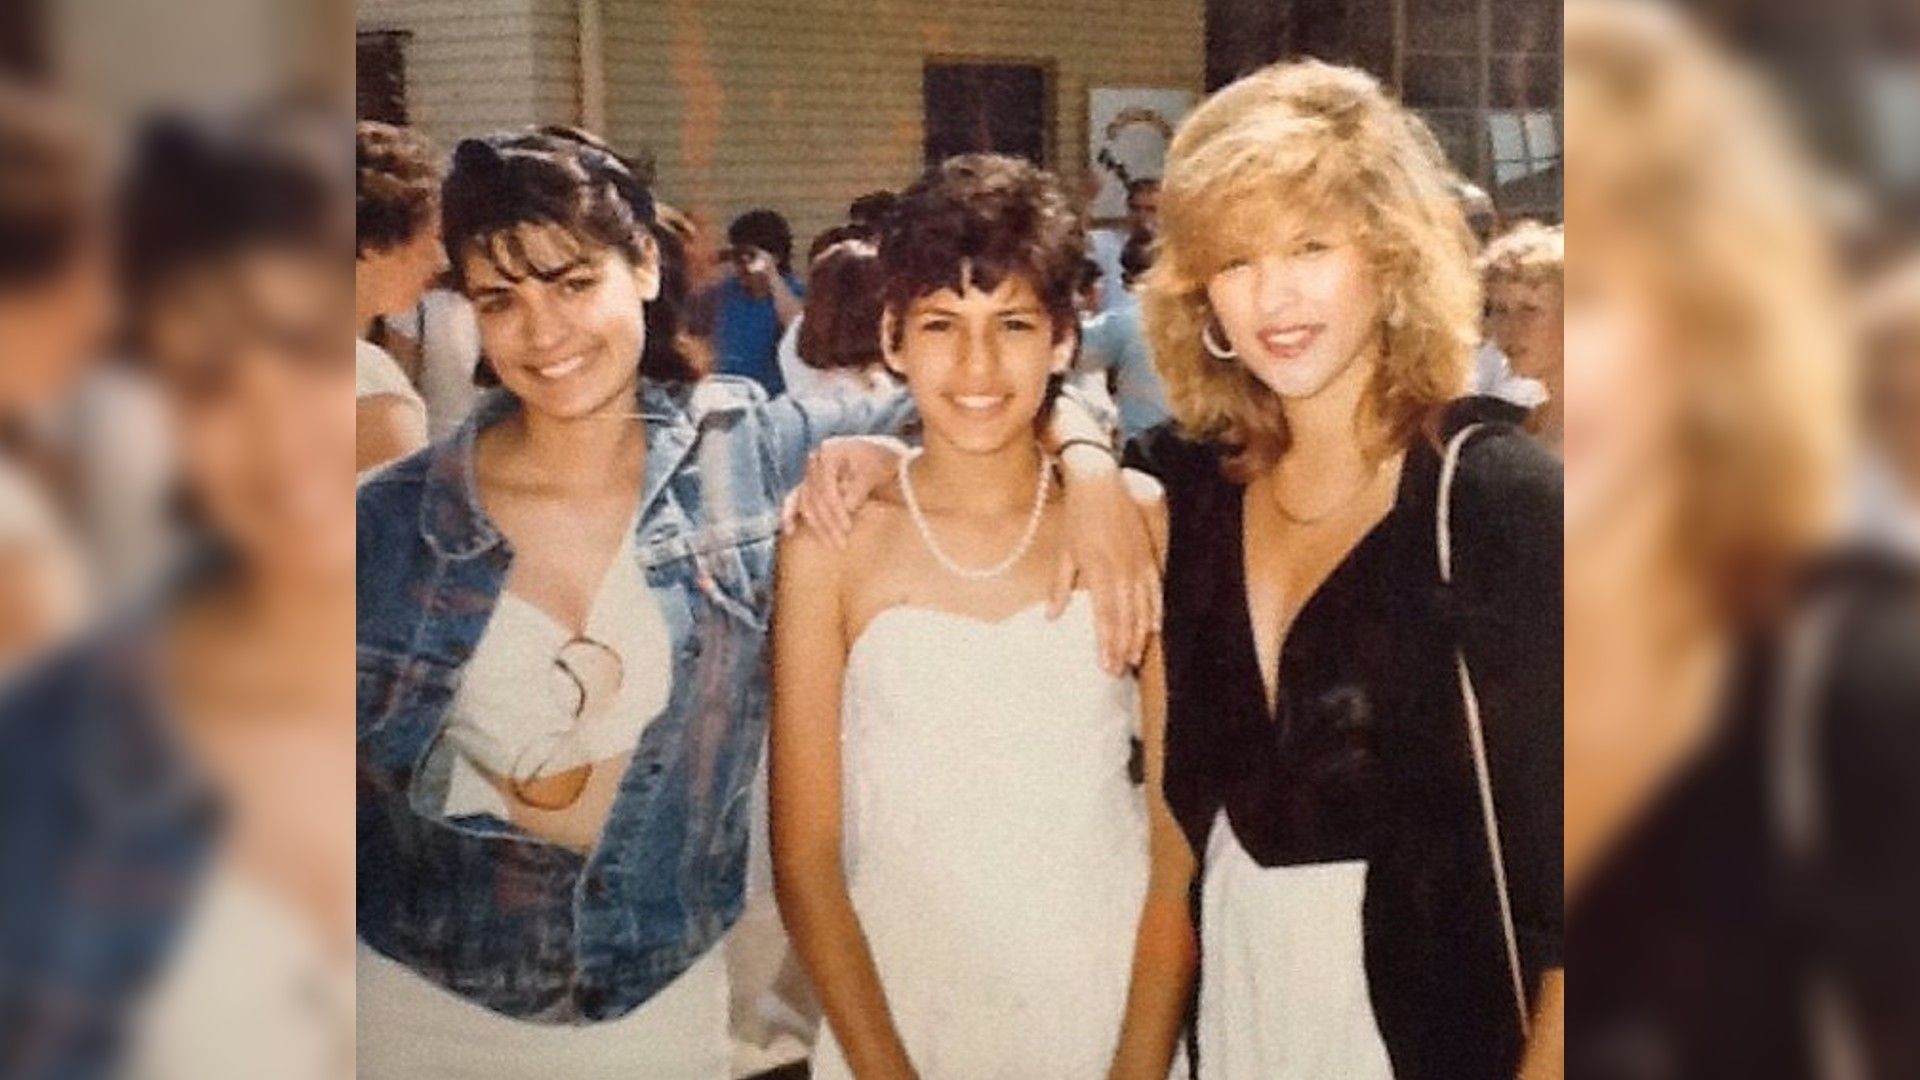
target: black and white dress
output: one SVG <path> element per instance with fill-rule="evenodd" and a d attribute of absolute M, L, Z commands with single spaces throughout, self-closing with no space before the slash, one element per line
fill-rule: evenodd
<path fill-rule="evenodd" d="M 1165 795 L 1202 867 L 1194 907 L 1202 947 L 1193 1043 L 1201 1080 L 1332 1077 L 1468 1080 L 1513 1076 L 1522 1045 L 1454 667 L 1455 643 L 1463 646 L 1480 697 L 1523 961 L 1531 990 L 1543 969 L 1561 966 L 1561 485 L 1559 465 L 1507 421 L 1510 407 L 1471 398 L 1450 408 L 1438 432 L 1409 446 L 1394 507 L 1343 559 L 1292 622 L 1279 659 L 1277 710 L 1269 711 L 1256 655 L 1245 580 L 1244 488 L 1222 473 L 1223 449 L 1160 428 L 1135 444 L 1129 462 L 1156 475 L 1167 488 L 1171 527 L 1164 636 L 1169 690 Z M 1463 452 L 1454 488 L 1455 587 L 1439 583 L 1433 522 L 1441 440 L 1467 423 L 1494 421 Z"/>

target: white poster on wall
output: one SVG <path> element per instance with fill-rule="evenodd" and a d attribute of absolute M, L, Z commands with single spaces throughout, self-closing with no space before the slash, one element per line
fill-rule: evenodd
<path fill-rule="evenodd" d="M 1089 90 L 1089 167 L 1101 182 L 1091 210 L 1095 221 L 1118 220 L 1126 215 L 1126 184 L 1133 179 L 1159 179 L 1163 170 L 1166 152 L 1176 127 L 1195 104 L 1195 96 L 1191 91 L 1153 88 L 1096 88 Z"/>

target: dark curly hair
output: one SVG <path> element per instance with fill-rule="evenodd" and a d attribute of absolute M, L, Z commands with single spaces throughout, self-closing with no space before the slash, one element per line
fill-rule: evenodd
<path fill-rule="evenodd" d="M 896 348 L 903 337 L 899 318 L 916 299 L 946 288 L 960 293 L 969 278 L 974 288 L 991 291 L 1010 275 L 1026 275 L 1051 317 L 1055 342 L 1076 330 L 1074 296 L 1086 250 L 1085 229 L 1057 178 L 1023 159 L 992 154 L 970 154 L 953 157 L 929 170 L 903 194 L 886 219 L 880 245 L 883 308 L 896 316 L 893 337 Z"/>
<path fill-rule="evenodd" d="M 573 263 L 543 267 L 525 247 L 519 230 L 524 226 L 549 226 L 563 231 L 576 245 L 575 257 L 610 248 L 637 266 L 646 258 L 646 236 L 652 239 L 660 260 L 660 296 L 642 307 L 646 339 L 639 362 L 642 375 L 657 380 L 688 381 L 699 377 L 699 366 L 690 356 L 680 325 L 687 294 L 684 251 L 676 235 L 659 224 L 645 168 L 615 152 L 596 137 L 576 129 L 549 127 L 464 140 L 458 146 L 442 193 L 442 238 L 452 263 L 451 274 L 455 286 L 465 292 L 467 259 L 482 258 L 509 281 L 553 280 Z"/>
<path fill-rule="evenodd" d="M 730 245 L 756 247 L 766 252 L 774 258 L 781 273 L 786 274 L 792 271 L 793 236 L 791 228 L 784 216 L 772 209 L 760 208 L 747 211 L 733 220 L 729 226 L 727 236 Z"/>
<path fill-rule="evenodd" d="M 413 130 L 379 122 L 361 120 L 356 127 L 356 255 L 390 250 L 414 239 L 428 223 L 439 199 L 440 177 L 435 148 L 425 136 Z"/>
<path fill-rule="evenodd" d="M 345 173 L 337 156 L 337 120 L 330 112 L 297 103 L 234 114 L 174 114 L 152 119 L 141 128 L 117 190 L 121 277 L 136 314 L 154 292 L 179 275 L 262 248 L 344 255 L 347 236 Z"/>

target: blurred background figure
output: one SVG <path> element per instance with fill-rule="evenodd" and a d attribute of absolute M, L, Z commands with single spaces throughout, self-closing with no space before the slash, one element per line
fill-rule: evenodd
<path fill-rule="evenodd" d="M 1122 253 L 1131 241 L 1141 237 L 1141 243 L 1150 243 L 1157 230 L 1160 181 L 1156 178 L 1136 178 L 1127 183 L 1127 220 L 1118 228 L 1093 229 L 1089 231 L 1089 255 L 1099 267 L 1106 287 L 1101 300 L 1100 311 L 1129 306 L 1136 302 L 1131 293 L 1118 287 L 1123 276 Z"/>
<path fill-rule="evenodd" d="M 75 647 L 27 673 L 0 702 L 0 788 L 9 799 L 1 831 L 0 1074 L 27 1076 L 133 1075 L 156 1078 L 349 1077 L 353 1069 L 351 750 L 340 727 L 354 700 L 349 658 L 354 557 L 351 491 L 354 421 L 340 331 L 351 308 L 345 270 L 350 228 L 337 114 L 303 107 L 252 110 L 219 122 L 174 120 L 149 125 L 131 148 L 116 210 L 128 345 L 163 396 L 179 456 L 177 502 L 194 537 L 189 557 L 147 601 L 88 632 Z"/>
<path fill-rule="evenodd" d="M 1105 310 L 1082 316 L 1081 344 L 1074 368 L 1074 377 L 1084 388 L 1097 388 L 1119 407 L 1123 439 L 1131 439 L 1170 418 L 1165 390 L 1142 325 L 1139 305 L 1131 299 L 1144 273 L 1152 265 L 1154 236 L 1147 231 L 1133 232 L 1120 253 L 1119 276 L 1108 289 L 1128 293 L 1128 302 L 1108 305 Z"/>
<path fill-rule="evenodd" d="M 895 209 L 899 200 L 898 194 L 889 190 L 877 190 L 855 198 L 850 204 L 848 210 L 848 223 L 870 237 L 876 235 L 884 226 L 887 218 Z"/>
<path fill-rule="evenodd" d="M 1480 258 L 1486 309 L 1485 337 L 1507 357 L 1512 375 L 1539 383 L 1545 399 L 1532 410 L 1525 427 L 1556 452 L 1560 449 L 1563 405 L 1563 302 L 1564 230 L 1524 221 L 1493 241 Z"/>
<path fill-rule="evenodd" d="M 785 218 L 771 209 L 755 209 L 738 216 L 727 229 L 731 273 L 710 288 L 715 373 L 742 375 L 759 382 L 770 395 L 778 396 L 787 389 L 777 361 L 778 344 L 785 327 L 801 314 L 805 286 L 792 274 L 792 231 Z"/>
<path fill-rule="evenodd" d="M 884 363 L 880 338 L 881 315 L 880 276 L 877 246 L 869 239 L 847 239 L 831 244 L 813 260 L 797 343 L 798 354 L 804 365 L 802 381 L 789 381 L 789 392 L 799 396 L 865 396 L 888 393 L 898 385 Z"/>
<path fill-rule="evenodd" d="M 76 509 L 76 463 L 57 435 L 61 413 L 81 379 L 99 356 L 113 317 L 108 231 L 99 163 L 75 117 L 47 92 L 0 77 L 0 678 L 75 630 L 86 614 L 88 589 L 69 515 Z"/>
<path fill-rule="evenodd" d="M 418 310 L 428 289 L 448 267 L 439 229 L 439 171 L 432 146 L 421 134 L 379 122 L 361 121 L 356 129 L 356 164 L 355 363 L 358 424 L 356 467 L 362 473 L 424 447 L 429 433 L 428 407 L 412 379 L 391 352 L 371 338 L 389 338 L 379 321 Z M 426 337 L 423 326 L 420 338 L 408 341 L 407 354 L 419 368 L 419 347 Z"/>
<path fill-rule="evenodd" d="M 1469 227 L 1479 245 L 1484 247 L 1500 229 L 1500 215 L 1493 201 L 1484 188 L 1469 181 L 1459 180 L 1456 184 L 1455 197 L 1460 204 Z"/>
<path fill-rule="evenodd" d="M 827 383 L 821 380 L 822 367 L 816 366 L 802 357 L 801 345 L 808 310 L 826 312 L 839 308 L 845 297 L 830 299 L 820 306 L 813 305 L 811 296 L 816 268 L 830 250 L 844 242 L 861 240 L 872 246 L 877 236 L 875 223 L 883 218 L 885 206 L 876 210 L 876 200 L 892 200 L 892 193 L 879 192 L 856 199 L 850 208 L 848 221 L 822 230 L 807 246 L 807 295 L 803 296 L 801 313 L 788 322 L 782 332 L 777 349 L 777 361 L 787 393 L 803 397 L 824 393 L 836 394 L 857 386 L 859 382 L 840 378 Z M 821 350 L 820 339 L 816 334 L 814 349 Z M 837 334 L 843 334 L 849 324 L 843 323 Z"/>
<path fill-rule="evenodd" d="M 1082 318 L 1089 317 L 1104 309 L 1104 301 L 1107 291 L 1104 271 L 1098 263 L 1090 258 L 1082 260 L 1080 270 L 1075 283 L 1074 304 L 1077 312 Z"/>
<path fill-rule="evenodd" d="M 1538 381 L 1516 373 L 1507 354 L 1491 334 L 1491 326 L 1475 352 L 1472 375 L 1472 388 L 1475 393 L 1494 397 L 1526 410 L 1533 410 L 1545 402 L 1545 390 Z M 1457 177 L 1452 184 L 1452 193 L 1473 235 L 1477 250 L 1484 256 L 1486 247 L 1500 227 L 1500 216 L 1490 196 L 1480 186 Z"/>
<path fill-rule="evenodd" d="M 1855 350 L 1828 199 L 1755 77 L 1676 11 L 1650 2 L 1577 0 L 1566 7 L 1567 219 L 1583 239 L 1565 280 L 1567 884 L 1571 968 L 1577 972 L 1566 1071 L 1577 1078 L 1920 1076 L 1920 844 L 1920 596 L 1913 564 L 1855 544 L 1843 529 L 1842 496 L 1856 459 Z"/>
<path fill-rule="evenodd" d="M 481 346 L 476 316 L 465 298 L 436 279 L 436 284 L 425 293 L 417 307 L 402 315 L 378 319 L 383 347 L 405 372 L 412 368 L 410 380 L 425 406 L 428 441 L 439 441 L 459 428 L 476 404 L 483 390 L 476 377 L 481 367 Z"/>

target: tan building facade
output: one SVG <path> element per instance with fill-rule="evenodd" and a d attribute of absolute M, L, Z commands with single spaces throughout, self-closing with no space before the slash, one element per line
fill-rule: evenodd
<path fill-rule="evenodd" d="M 463 135 L 518 124 L 586 121 L 627 152 L 645 149 L 656 159 L 660 195 L 722 227 L 736 213 L 763 205 L 787 214 L 803 247 L 810 235 L 841 220 L 849 200 L 870 190 L 904 186 L 923 168 L 925 149 L 923 76 L 928 64 L 984 62 L 1037 66 L 1045 73 L 1044 118 L 1047 164 L 1075 180 L 1087 165 L 1087 94 L 1090 87 L 1157 87 L 1201 92 L 1205 74 L 1205 0 L 973 0 L 965 4 L 889 0 L 359 0 L 360 31 L 399 33 L 408 119 L 447 146 Z"/>

